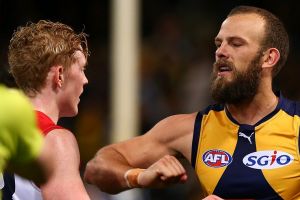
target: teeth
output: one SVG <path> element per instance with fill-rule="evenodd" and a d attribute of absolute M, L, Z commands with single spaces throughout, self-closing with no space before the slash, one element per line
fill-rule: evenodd
<path fill-rule="evenodd" d="M 230 71 L 230 68 L 226 66 L 223 66 L 218 69 L 221 71 Z"/>

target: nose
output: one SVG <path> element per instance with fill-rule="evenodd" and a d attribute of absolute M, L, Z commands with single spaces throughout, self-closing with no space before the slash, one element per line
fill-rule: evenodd
<path fill-rule="evenodd" d="M 229 54 L 228 53 L 228 48 L 226 44 L 224 43 L 223 43 L 216 49 L 215 54 L 216 59 L 223 58 L 228 58 Z"/>
<path fill-rule="evenodd" d="M 84 85 L 88 84 L 88 80 L 85 74 L 84 75 L 83 83 Z"/>

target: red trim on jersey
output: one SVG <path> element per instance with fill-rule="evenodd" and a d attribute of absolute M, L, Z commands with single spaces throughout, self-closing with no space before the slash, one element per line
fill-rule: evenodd
<path fill-rule="evenodd" d="M 55 124 L 47 115 L 40 111 L 37 111 L 36 109 L 36 114 L 37 118 L 38 126 L 45 136 L 51 131 L 55 129 L 64 129 L 64 128 L 60 126 Z"/>
<path fill-rule="evenodd" d="M 51 131 L 55 129 L 65 129 L 65 128 L 55 124 L 47 115 L 40 111 L 38 111 L 36 110 L 37 121 L 39 129 L 43 132 L 44 136 L 45 136 Z M 80 168 L 81 164 L 81 160 L 80 162 L 80 166 L 77 167 Z"/>

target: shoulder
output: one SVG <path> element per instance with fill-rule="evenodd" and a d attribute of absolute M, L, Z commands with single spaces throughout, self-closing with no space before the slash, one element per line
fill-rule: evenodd
<path fill-rule="evenodd" d="M 192 140 L 194 125 L 197 114 L 198 113 L 192 113 L 190 114 L 181 114 L 170 116 L 164 119 L 159 122 L 149 131 L 145 134 L 145 140 L 150 141 L 155 141 L 159 144 L 161 144 L 170 147 L 170 149 L 174 149 L 178 151 L 181 147 L 182 149 L 182 144 Z M 182 152 L 182 150 L 179 151 Z"/>
<path fill-rule="evenodd" d="M 66 129 L 55 129 L 51 131 L 45 136 L 45 144 L 48 148 L 50 151 L 54 151 L 57 158 L 56 161 L 59 162 L 63 162 L 72 163 L 76 165 L 79 165 L 80 157 L 78 145 L 75 137 L 72 132 Z"/>
<path fill-rule="evenodd" d="M 58 145 L 62 147 L 60 148 L 63 148 L 69 146 L 73 146 L 71 147 L 76 148 L 78 147 L 76 139 L 73 133 L 67 129 L 54 129 L 48 133 L 45 137 L 46 141 L 48 141 L 56 145 L 56 146 Z"/>
<path fill-rule="evenodd" d="M 199 112 L 199 115 L 206 115 L 210 112 L 213 111 L 220 112 L 218 111 L 223 111 L 224 109 L 224 105 L 222 104 L 212 104 L 214 105 L 210 105 L 206 107 L 206 108 Z"/>
<path fill-rule="evenodd" d="M 179 114 L 170 116 L 162 120 L 155 125 L 154 128 L 158 129 L 177 130 L 177 131 L 184 130 L 188 129 L 193 128 L 193 124 L 194 124 L 197 113 L 192 113 L 190 114 Z"/>
<path fill-rule="evenodd" d="M 293 116 L 298 115 L 296 116 L 300 116 L 300 102 L 298 101 L 291 100 L 283 97 L 281 95 L 279 105 L 278 107 L 288 114 L 288 115 Z"/>

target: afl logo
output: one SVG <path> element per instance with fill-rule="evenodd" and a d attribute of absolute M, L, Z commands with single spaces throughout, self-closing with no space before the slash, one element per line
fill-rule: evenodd
<path fill-rule="evenodd" d="M 209 150 L 204 153 L 202 157 L 203 161 L 207 166 L 217 168 L 223 167 L 228 165 L 232 162 L 232 158 L 230 154 L 222 150 L 214 149 L 213 150 Z"/>
<path fill-rule="evenodd" d="M 295 158 L 291 155 L 285 152 L 273 150 L 269 150 L 267 151 L 260 151 L 251 153 L 247 155 L 243 158 L 243 163 L 248 167 L 256 169 L 271 169 L 283 167 L 288 165 L 292 163 L 294 159 Z"/>

